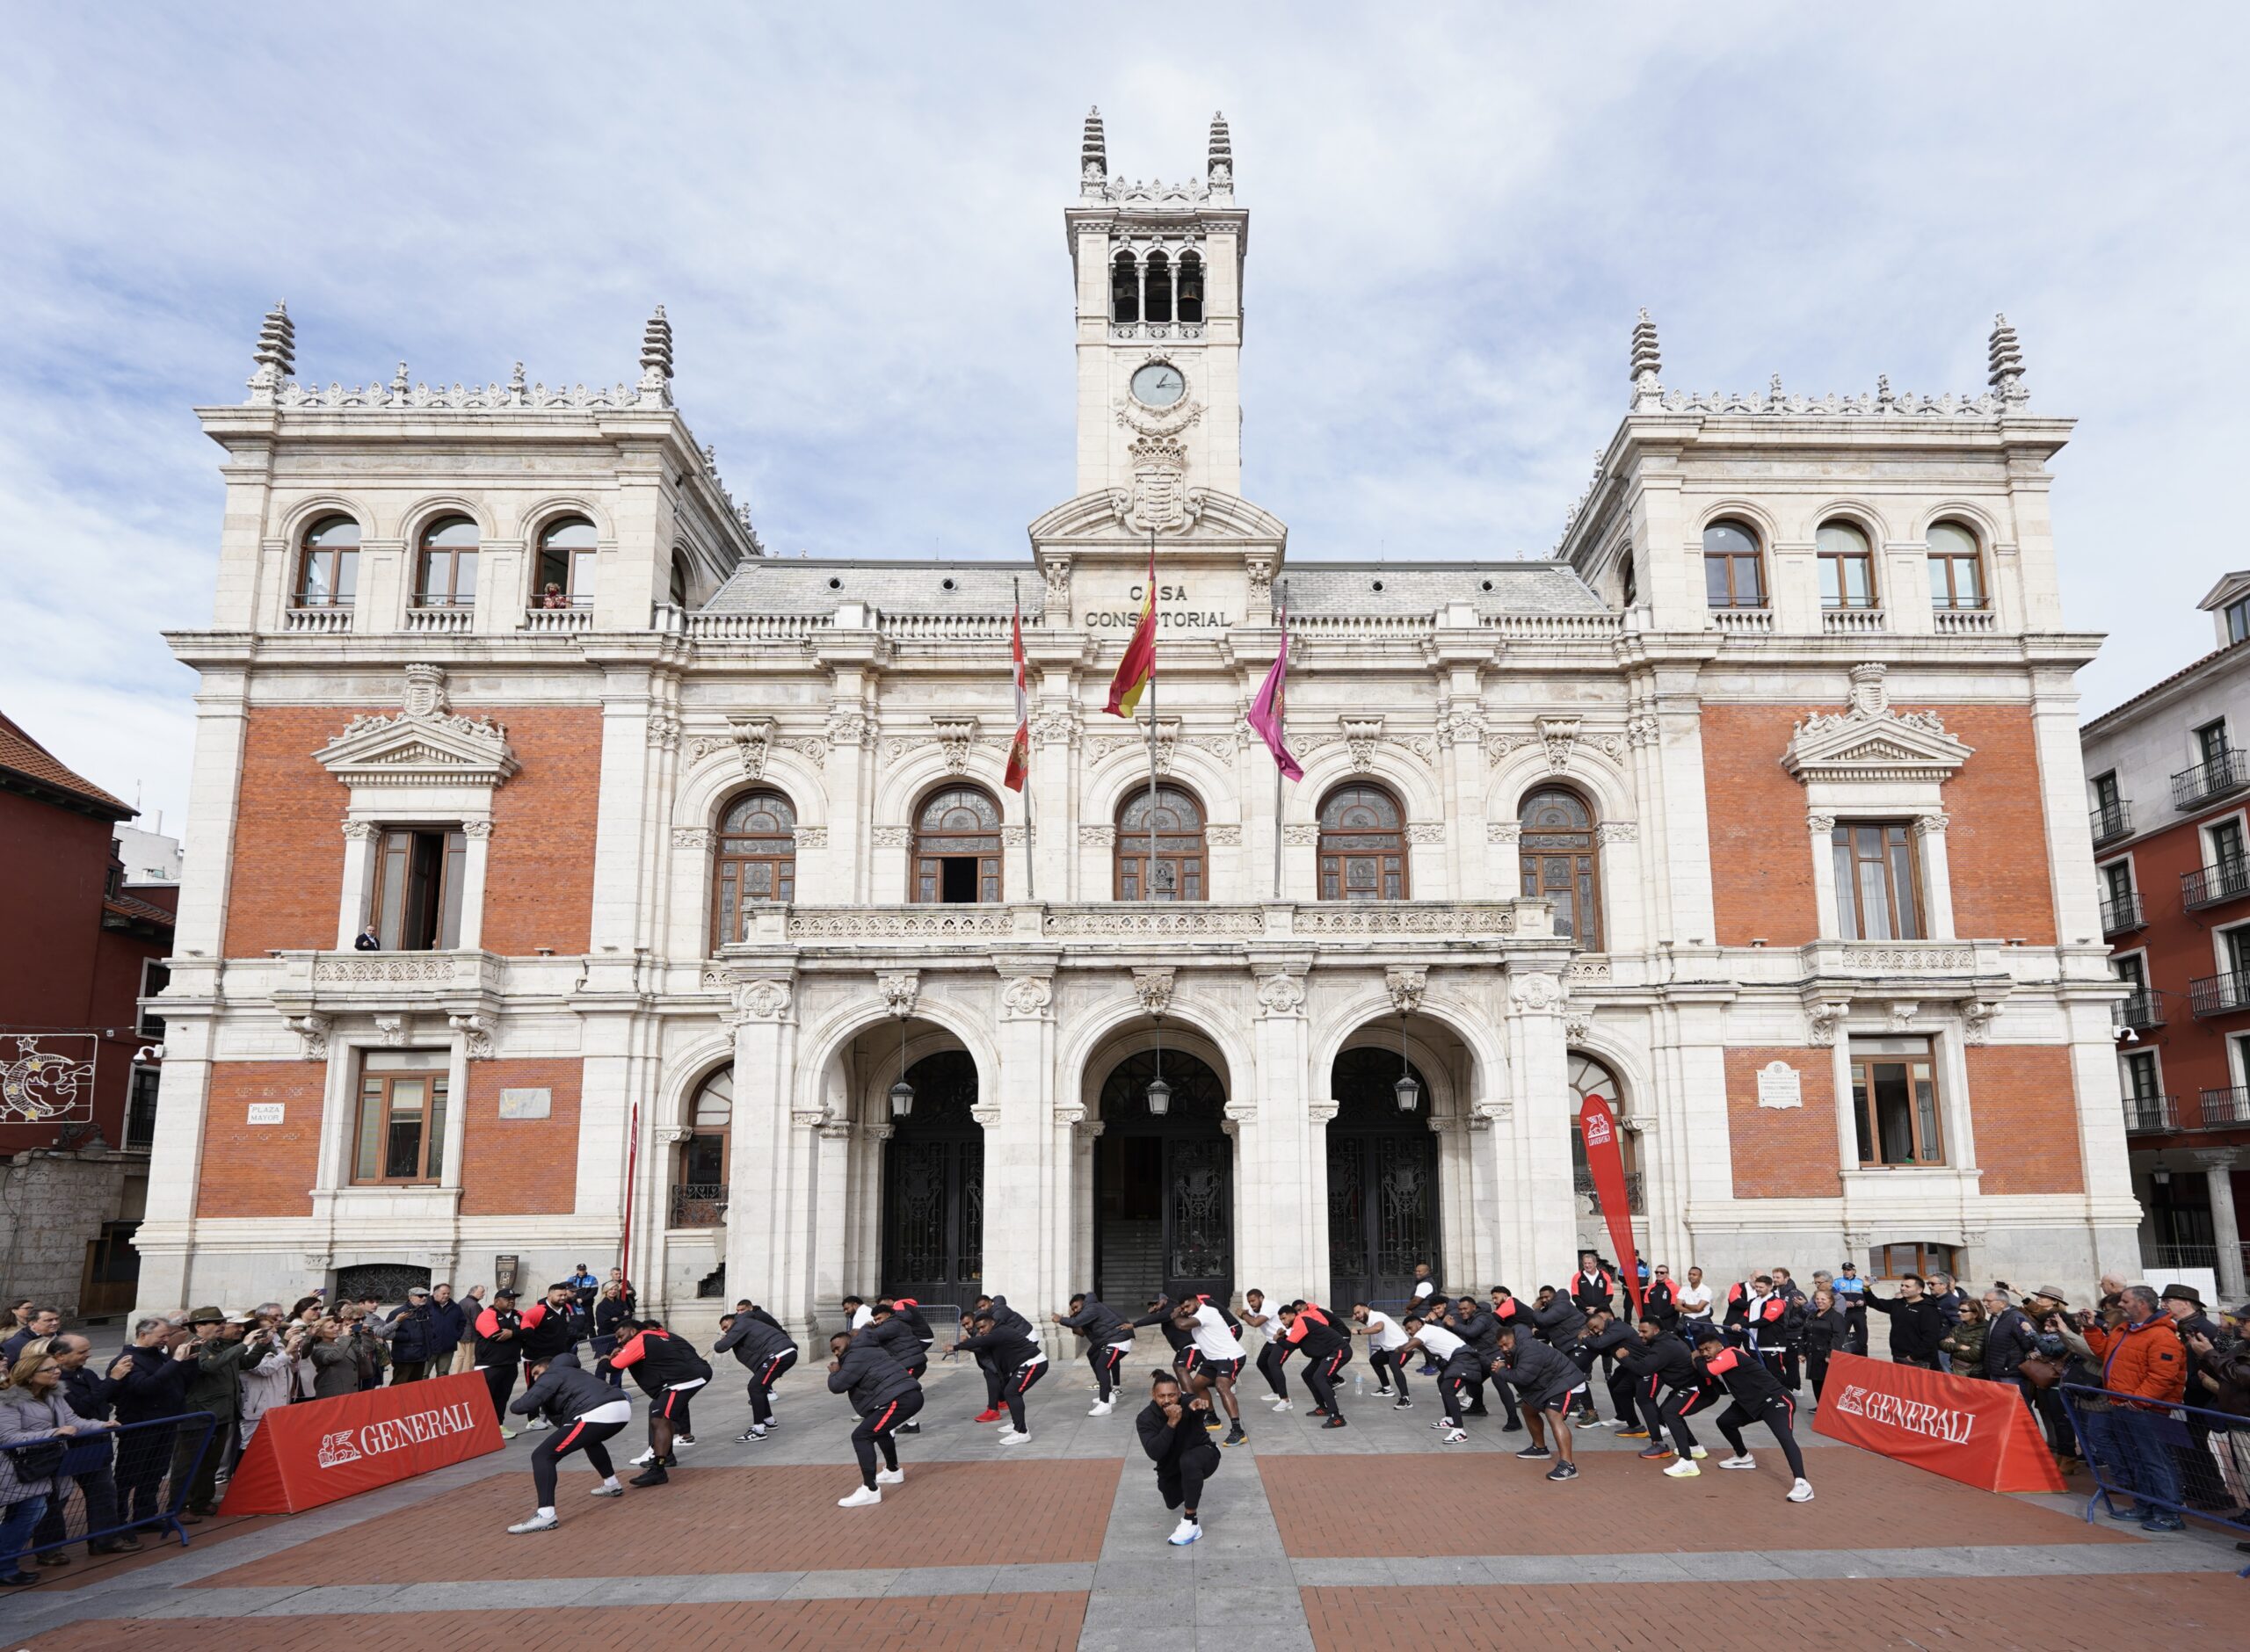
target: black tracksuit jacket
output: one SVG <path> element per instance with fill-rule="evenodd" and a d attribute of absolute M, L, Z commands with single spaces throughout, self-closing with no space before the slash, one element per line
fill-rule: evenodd
<path fill-rule="evenodd" d="M 1178 1424 L 1168 1422 L 1162 1409 L 1151 1401 L 1135 1419 L 1141 1445 L 1159 1474 L 1168 1468 L 1177 1469 L 1182 1460 L 1199 1450 L 1208 1451 L 1216 1459 L 1218 1448 L 1211 1444 L 1205 1425 L 1207 1413 L 1191 1409 L 1183 1402 Z"/>
<path fill-rule="evenodd" d="M 853 1409 L 864 1415 L 918 1389 L 919 1385 L 899 1362 L 878 1344 L 855 1338 L 844 1350 L 838 1370 L 827 1374 L 830 1391 L 846 1395 Z"/>
<path fill-rule="evenodd" d="M 602 1406 L 623 1402 L 618 1391 L 599 1377 L 575 1365 L 554 1362 L 527 1390 L 511 1402 L 509 1409 L 512 1414 L 532 1415 L 544 1411 L 558 1426 Z"/>
<path fill-rule="evenodd" d="M 748 1312 L 738 1315 L 714 1347 L 713 1352 L 730 1352 L 745 1368 L 760 1369 L 781 1354 L 798 1351 L 795 1341 L 772 1322 Z"/>
<path fill-rule="evenodd" d="M 1114 1343 L 1131 1339 L 1130 1329 L 1124 1320 L 1101 1301 L 1089 1298 L 1078 1313 L 1063 1316 L 1060 1322 L 1063 1326 L 1083 1333 L 1089 1347 L 1102 1347 Z"/>

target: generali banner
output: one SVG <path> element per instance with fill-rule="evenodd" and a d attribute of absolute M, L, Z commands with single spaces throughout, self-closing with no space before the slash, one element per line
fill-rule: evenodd
<path fill-rule="evenodd" d="M 1814 1423 L 1814 1431 L 1971 1485 L 1998 1492 L 2062 1492 L 2065 1488 L 2036 1421 L 2014 1385 L 1976 1380 L 1847 1354 L 1833 1356 Z"/>
<path fill-rule="evenodd" d="M 287 1404 L 267 1412 L 232 1478 L 219 1511 L 222 1514 L 294 1513 L 388 1484 L 499 1449 L 502 1444 L 484 1377 L 474 1372 L 326 1399 Z"/>

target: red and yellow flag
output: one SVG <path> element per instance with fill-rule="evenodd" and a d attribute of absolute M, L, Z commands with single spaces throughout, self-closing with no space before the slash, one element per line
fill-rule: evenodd
<path fill-rule="evenodd" d="M 1106 709 L 1109 714 L 1131 720 L 1142 695 L 1153 677 L 1156 625 L 1154 609 L 1156 590 L 1154 547 L 1151 541 L 1143 611 L 1112 683 Z"/>
<path fill-rule="evenodd" d="M 1013 613 L 1011 635 L 1012 669 L 1016 727 L 1010 744 L 1004 779 L 1005 786 L 1022 792 L 1027 782 L 1028 765 L 1028 713 L 1026 654 L 1021 633 L 1020 604 Z"/>

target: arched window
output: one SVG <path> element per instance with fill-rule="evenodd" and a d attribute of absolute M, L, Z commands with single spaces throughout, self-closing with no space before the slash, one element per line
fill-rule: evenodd
<path fill-rule="evenodd" d="M 1197 801 L 1178 786 L 1158 786 L 1152 795 L 1146 786 L 1130 792 L 1118 813 L 1114 863 L 1114 894 L 1117 900 L 1202 901 L 1208 895 L 1207 858 L 1203 817 Z M 1154 836 L 1154 873 L 1150 873 L 1152 822 Z"/>
<path fill-rule="evenodd" d="M 356 587 L 356 568 L 361 535 L 359 525 L 349 517 L 323 518 L 305 534 L 301 546 L 293 601 L 294 607 L 352 607 Z"/>
<path fill-rule="evenodd" d="M 1178 317 L 1182 323 L 1201 323 L 1203 319 L 1203 264 L 1199 256 L 1192 251 L 1182 254 L 1179 264 L 1177 300 Z"/>
<path fill-rule="evenodd" d="M 474 605 L 480 534 L 475 523 L 463 516 L 442 518 L 423 533 L 418 558 L 415 605 L 425 608 L 462 607 Z"/>
<path fill-rule="evenodd" d="M 1576 1193 L 1590 1202 L 1588 1214 L 1600 1215 L 1600 1206 L 1583 1142 L 1580 1111 L 1587 1096 L 1600 1095 L 1622 1120 L 1625 1114 L 1621 1090 L 1614 1074 L 1598 1061 L 1572 1050 L 1568 1058 L 1572 1158 Z M 1637 1141 L 1632 1133 L 1621 1130 L 1618 1136 L 1625 1174 L 1629 1214 L 1644 1214 L 1645 1202 L 1642 1175 L 1637 1164 Z"/>
<path fill-rule="evenodd" d="M 1394 798 L 1382 787 L 1362 781 L 1337 787 L 1325 801 L 1320 810 L 1317 860 L 1320 899 L 1328 900 L 1400 900 L 1408 898 L 1409 888 L 1402 811 Z"/>
<path fill-rule="evenodd" d="M 730 1063 L 714 1071 L 700 1084 L 688 1104 L 689 1134 L 679 1148 L 676 1178 L 670 1191 L 670 1226 L 676 1228 L 718 1226 L 723 1220 L 723 1209 L 728 1201 L 728 1164 L 732 1106 L 732 1067 Z"/>
<path fill-rule="evenodd" d="M 668 577 L 668 599 L 672 605 L 684 609 L 687 606 L 691 586 L 687 561 L 685 553 L 675 549 L 671 561 Z"/>
<path fill-rule="evenodd" d="M 1144 319 L 1152 323 L 1168 322 L 1172 320 L 1172 290 L 1171 264 L 1167 255 L 1159 250 L 1148 254 L 1143 286 Z"/>
<path fill-rule="evenodd" d="M 1934 609 L 1943 610 L 1977 610 L 1987 606 L 1987 596 L 1977 539 L 1968 529 L 1955 522 L 1934 523 L 1927 533 L 1929 580 Z"/>
<path fill-rule="evenodd" d="M 1876 605 L 1873 557 L 1868 539 L 1859 527 L 1847 522 L 1833 521 L 1818 527 L 1816 536 L 1822 603 L 1826 609 L 1868 608 Z"/>
<path fill-rule="evenodd" d="M 1708 605 L 1710 608 L 1763 608 L 1767 604 L 1759 542 L 1753 530 L 1738 521 L 1724 520 L 1713 523 L 1703 531 L 1702 539 Z"/>
<path fill-rule="evenodd" d="M 1137 322 L 1140 317 L 1139 267 L 1131 251 L 1120 251 L 1111 265 L 1113 321 L 1122 323 Z"/>
<path fill-rule="evenodd" d="M 1558 788 L 1544 788 L 1526 796 L 1520 811 L 1521 889 L 1524 896 L 1545 898 L 1554 904 L 1554 932 L 1588 950 L 1600 950 L 1600 932 L 1598 871 L 1594 824 L 1589 809 L 1575 793 Z"/>
<path fill-rule="evenodd" d="M 592 605 L 597 546 L 597 532 L 590 522 L 581 518 L 565 518 L 548 526 L 540 536 L 537 581 L 533 600 L 535 606 L 558 608 L 582 608 Z"/>
<path fill-rule="evenodd" d="M 754 791 L 731 803 L 720 826 L 715 859 L 715 945 L 747 939 L 750 907 L 762 903 L 791 902 L 795 899 L 795 816 L 789 800 L 773 791 Z"/>
<path fill-rule="evenodd" d="M 917 816 L 911 856 L 910 899 L 918 903 L 998 903 L 1002 898 L 1000 809 L 990 794 L 976 786 L 955 785 L 941 788 L 926 798 Z"/>

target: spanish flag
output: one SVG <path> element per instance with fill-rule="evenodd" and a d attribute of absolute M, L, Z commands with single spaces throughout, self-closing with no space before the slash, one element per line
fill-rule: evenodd
<path fill-rule="evenodd" d="M 1155 659 L 1155 619 L 1154 609 L 1156 585 L 1153 535 L 1143 612 L 1111 685 L 1107 708 L 1109 714 L 1131 720 L 1143 693 L 1152 679 Z"/>

